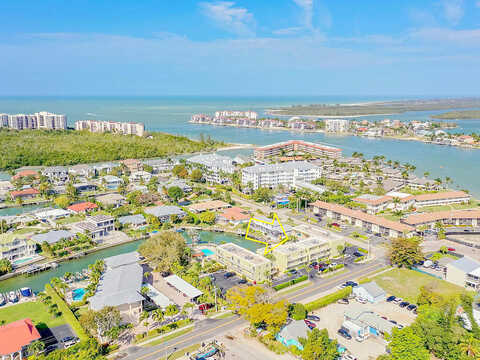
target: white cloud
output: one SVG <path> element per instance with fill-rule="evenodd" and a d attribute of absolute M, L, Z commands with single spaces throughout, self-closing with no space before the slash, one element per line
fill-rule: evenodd
<path fill-rule="evenodd" d="M 213 3 L 207 2 L 203 2 L 199 4 L 204 14 L 213 21 L 220 27 L 230 32 L 243 36 L 251 36 L 255 35 L 254 29 L 254 18 L 252 13 L 251 13 L 245 8 L 235 6 L 235 2 L 229 1 L 218 1 Z"/>
<path fill-rule="evenodd" d="M 443 15 L 448 22 L 452 25 L 457 25 L 464 16 L 464 5 L 463 0 L 442 0 L 441 5 L 443 11 Z"/>
<path fill-rule="evenodd" d="M 458 30 L 451 29 L 445 28 L 424 28 L 411 31 L 409 35 L 411 39 L 431 42 L 435 42 L 439 44 L 462 45 L 460 46 L 480 47 L 480 29 Z"/>
<path fill-rule="evenodd" d="M 292 0 L 302 9 L 303 13 L 302 25 L 307 28 L 312 29 L 313 29 L 313 0 Z"/>
<path fill-rule="evenodd" d="M 272 31 L 273 34 L 278 35 L 295 35 L 303 31 L 305 29 L 302 27 L 298 26 L 296 27 L 292 27 L 280 29 Z"/>

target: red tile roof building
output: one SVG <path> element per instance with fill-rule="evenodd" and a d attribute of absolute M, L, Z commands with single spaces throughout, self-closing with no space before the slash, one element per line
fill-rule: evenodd
<path fill-rule="evenodd" d="M 415 196 L 416 207 L 426 206 L 445 205 L 455 203 L 466 203 L 471 200 L 471 195 L 468 194 L 462 191 L 449 191 L 445 192 L 429 193 Z"/>
<path fill-rule="evenodd" d="M 30 176 L 35 178 L 39 178 L 39 174 L 37 171 L 33 170 L 24 170 L 15 174 L 12 178 L 12 180 L 16 180 L 21 178 Z"/>
<path fill-rule="evenodd" d="M 433 227 L 438 222 L 448 225 L 455 225 L 459 226 L 463 225 L 472 226 L 480 226 L 480 210 L 459 210 L 455 211 L 445 211 L 422 213 L 414 214 L 409 216 L 402 220 L 402 222 L 408 225 L 417 227 L 422 226 L 428 226 Z"/>
<path fill-rule="evenodd" d="M 36 196 L 39 195 L 39 191 L 33 188 L 29 188 L 24 190 L 14 191 L 10 192 L 10 195 L 13 200 L 19 198 L 31 198 Z"/>
<path fill-rule="evenodd" d="M 30 319 L 27 318 L 20 320 L 1 326 L 0 327 L 0 357 L 6 356 L 7 357 L 12 356 L 13 359 L 21 351 L 20 358 L 24 357 L 24 351 L 29 344 L 41 338 L 40 334 Z"/>
<path fill-rule="evenodd" d="M 74 204 L 68 207 L 67 209 L 72 211 L 76 213 L 82 213 L 90 211 L 98 208 L 98 205 L 94 203 L 90 202 L 84 202 L 80 203 Z"/>
<path fill-rule="evenodd" d="M 250 216 L 247 211 L 239 207 L 230 207 L 232 208 L 225 209 L 222 213 L 218 215 L 219 220 L 225 222 L 239 223 L 248 221 L 250 218 Z"/>

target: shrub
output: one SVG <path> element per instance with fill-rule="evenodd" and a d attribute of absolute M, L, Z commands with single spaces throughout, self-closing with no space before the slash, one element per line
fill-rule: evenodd
<path fill-rule="evenodd" d="M 274 290 L 278 291 L 285 288 L 289 286 L 291 286 L 300 282 L 302 282 L 308 279 L 308 276 L 306 275 L 300 277 L 278 285 L 274 286 Z"/>
<path fill-rule="evenodd" d="M 368 252 L 366 249 L 359 247 L 358 250 L 360 252 L 367 254 Z"/>
<path fill-rule="evenodd" d="M 357 258 L 353 261 L 356 263 L 364 260 L 365 258 L 365 256 L 362 256 Z"/>
<path fill-rule="evenodd" d="M 302 320 L 306 318 L 307 312 L 304 305 L 300 303 L 290 304 L 289 313 L 290 317 L 295 320 Z"/>
<path fill-rule="evenodd" d="M 348 286 L 338 291 L 320 298 L 316 300 L 306 304 L 305 307 L 308 312 L 319 309 L 337 301 L 340 299 L 347 297 L 351 294 L 352 290 L 352 287 Z"/>

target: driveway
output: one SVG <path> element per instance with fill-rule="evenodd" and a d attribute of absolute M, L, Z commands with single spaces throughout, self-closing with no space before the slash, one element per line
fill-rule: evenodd
<path fill-rule="evenodd" d="M 39 330 L 42 337 L 41 339 L 45 344 L 45 346 L 53 345 L 57 344 L 58 348 L 62 348 L 64 346 L 60 342 L 63 338 L 71 336 L 72 337 L 76 337 L 76 335 L 68 323 L 64 325 L 61 325 L 56 327 L 50 328 L 46 328 Z"/>

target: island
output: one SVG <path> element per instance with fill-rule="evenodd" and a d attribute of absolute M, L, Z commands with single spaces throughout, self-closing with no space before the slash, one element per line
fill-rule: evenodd
<path fill-rule="evenodd" d="M 431 118 L 440 119 L 444 119 L 449 120 L 453 119 L 457 120 L 461 119 L 465 120 L 474 119 L 480 119 L 480 110 L 464 110 L 462 111 L 452 111 L 434 115 L 431 116 Z"/>

